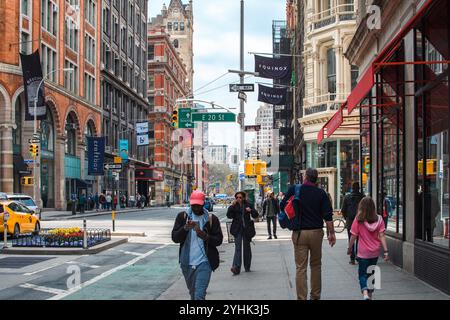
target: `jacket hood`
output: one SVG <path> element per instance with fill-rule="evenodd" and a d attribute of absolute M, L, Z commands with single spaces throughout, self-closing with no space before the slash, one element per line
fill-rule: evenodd
<path fill-rule="evenodd" d="M 382 218 L 379 214 L 378 217 L 378 221 L 373 223 L 368 223 L 366 220 L 364 223 L 365 227 L 371 232 L 375 232 L 373 231 L 377 230 L 381 223 L 384 223 Z"/>

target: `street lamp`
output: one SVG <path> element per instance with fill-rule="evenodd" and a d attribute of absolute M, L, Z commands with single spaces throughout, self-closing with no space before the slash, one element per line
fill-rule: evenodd
<path fill-rule="evenodd" d="M 49 75 L 61 70 L 69 72 L 71 72 L 75 70 L 72 68 L 60 68 L 54 70 L 50 72 L 45 76 L 43 77 L 38 86 L 36 92 L 34 99 L 34 124 L 33 137 L 34 139 L 37 135 L 37 107 L 38 101 L 39 91 L 42 85 Z M 37 178 L 36 180 L 36 159 L 34 159 L 33 174 L 34 181 L 33 188 L 33 197 L 34 201 L 37 201 L 36 198 Z M 45 100 L 44 98 L 44 102 L 45 104 Z"/>

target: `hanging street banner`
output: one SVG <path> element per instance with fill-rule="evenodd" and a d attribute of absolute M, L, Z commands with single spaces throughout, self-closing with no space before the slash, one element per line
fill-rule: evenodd
<path fill-rule="evenodd" d="M 105 141 L 105 137 L 87 137 L 88 143 L 88 175 L 96 176 L 100 176 L 104 175 L 103 165 L 104 165 Z"/>
<path fill-rule="evenodd" d="M 141 123 L 136 123 L 136 132 L 137 146 L 142 146 L 149 145 L 149 139 L 148 135 L 149 133 L 149 129 L 148 122 L 143 122 Z"/>
<path fill-rule="evenodd" d="M 259 72 L 259 77 L 265 78 L 276 79 L 284 79 L 286 78 L 291 79 L 291 75 L 292 57 L 288 56 L 281 56 L 278 58 L 269 58 L 255 55 L 255 72 Z"/>
<path fill-rule="evenodd" d="M 37 49 L 34 53 L 27 55 L 20 54 L 20 56 L 22 67 L 25 96 L 25 103 L 26 107 L 25 116 L 25 121 L 34 121 L 35 114 L 34 109 L 35 100 L 37 95 L 37 103 L 36 114 L 37 120 L 42 120 L 46 118 L 46 111 L 44 89 L 44 85 L 41 85 L 37 93 L 38 87 L 43 78 L 39 53 Z"/>
<path fill-rule="evenodd" d="M 274 88 L 261 85 L 259 85 L 259 90 L 258 101 L 263 102 L 274 105 L 286 105 L 287 89 L 288 88 Z"/>
<path fill-rule="evenodd" d="M 120 157 L 121 157 L 123 163 L 127 163 L 128 159 L 128 152 L 129 148 L 128 141 L 127 139 L 123 139 L 119 140 L 119 142 Z"/>

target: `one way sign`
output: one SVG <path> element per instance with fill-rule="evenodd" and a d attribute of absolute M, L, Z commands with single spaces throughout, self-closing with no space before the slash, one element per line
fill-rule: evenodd
<path fill-rule="evenodd" d="M 230 89 L 230 92 L 254 92 L 254 84 L 231 84 L 229 85 Z"/>

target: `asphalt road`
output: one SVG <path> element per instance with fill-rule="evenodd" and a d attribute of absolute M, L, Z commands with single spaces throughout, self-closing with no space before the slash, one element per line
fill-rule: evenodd
<path fill-rule="evenodd" d="M 0 300 L 17 299 L 31 300 L 50 299 L 75 299 L 79 300 L 106 299 L 156 299 L 181 277 L 178 262 L 178 245 L 173 244 L 170 235 L 176 215 L 184 209 L 178 208 L 165 208 L 160 210 L 145 210 L 141 212 L 118 214 L 116 218 L 116 232 L 144 232 L 147 237 L 130 237 L 128 243 L 108 250 L 95 255 L 75 256 L 32 256 L 0 255 Z M 112 228 L 110 216 L 99 216 L 87 219 L 87 226 L 91 228 Z M 68 220 L 64 221 L 42 221 L 42 228 L 67 227 L 82 226 L 83 220 Z M 223 221 L 225 217 L 225 209 L 215 208 L 215 214 Z M 225 223 L 223 223 L 224 233 L 226 235 Z"/>

